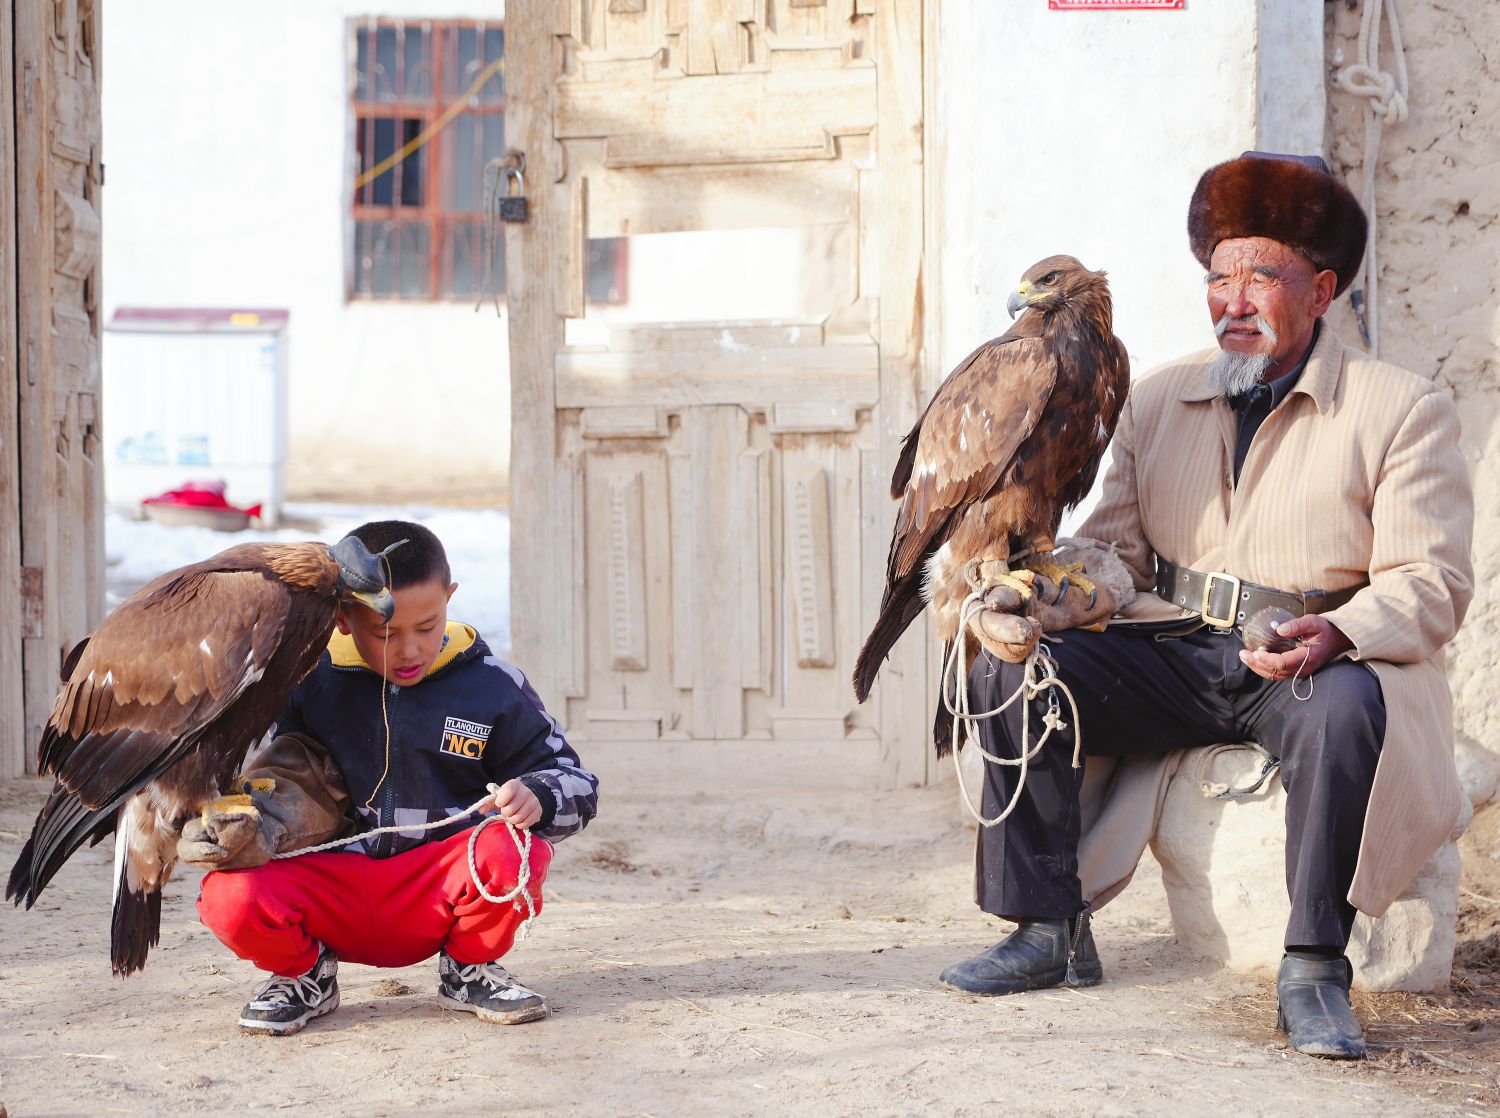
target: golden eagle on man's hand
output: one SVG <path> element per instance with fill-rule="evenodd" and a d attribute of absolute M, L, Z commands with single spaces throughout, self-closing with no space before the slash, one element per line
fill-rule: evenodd
<path fill-rule="evenodd" d="M 141 968 L 159 936 L 162 888 L 174 867 L 180 826 L 229 787 L 250 746 L 272 726 L 294 688 L 316 665 L 331 636 L 339 603 L 362 603 L 389 621 L 395 607 L 379 555 L 372 555 L 356 536 L 335 543 L 253 543 L 235 546 L 205 561 L 163 575 L 125 600 L 65 660 L 59 692 L 39 745 L 39 771 L 57 778 L 7 882 L 6 897 L 29 907 L 69 857 L 84 844 L 116 834 L 111 949 L 112 969 L 123 976 Z"/>
<path fill-rule="evenodd" d="M 971 592 L 1009 584 L 1026 597 L 1033 572 L 1045 573 L 1061 585 L 1064 574 L 1050 560 L 1062 514 L 1089 492 L 1128 391 L 1129 365 L 1125 347 L 1112 333 L 1112 305 L 1104 272 L 1091 272 L 1069 255 L 1047 257 L 1029 269 L 1007 302 L 1012 316 L 1025 309 L 1011 331 L 979 347 L 945 380 L 904 442 L 892 480 L 892 496 L 899 500 L 880 614 L 858 658 L 854 674 L 855 695 L 863 703 L 884 658 L 927 601 L 933 606 L 939 636 L 946 644 L 958 636 L 962 605 Z"/>

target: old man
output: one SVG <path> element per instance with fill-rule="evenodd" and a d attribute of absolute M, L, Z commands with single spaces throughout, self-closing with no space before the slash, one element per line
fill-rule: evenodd
<path fill-rule="evenodd" d="M 1450 698 L 1440 653 L 1459 627 L 1471 597 L 1472 494 L 1453 400 L 1427 380 L 1347 347 L 1323 319 L 1333 299 L 1350 286 L 1363 255 L 1368 223 L 1359 205 L 1321 158 L 1250 153 L 1207 170 L 1194 192 L 1187 217 L 1191 250 L 1206 270 L 1206 299 L 1218 346 L 1157 368 L 1136 383 L 1120 420 L 1101 500 L 1079 534 L 1118 544 L 1139 593 L 1103 633 L 1069 631 L 1048 644 L 1078 702 L 1085 754 L 1118 757 L 1253 739 L 1278 760 L 1286 797 L 1286 882 L 1291 904 L 1277 986 L 1278 1022 L 1295 1049 L 1321 1057 L 1360 1058 L 1364 1036 L 1348 1001 L 1353 969 L 1344 954 L 1357 909 L 1378 917 L 1450 835 L 1462 805 L 1453 759 Z M 1090 906 L 1115 892 L 1141 852 L 1137 843 L 1113 880 L 1079 880 L 1080 776 L 1070 767 L 1072 728 L 1032 763 L 1014 813 L 979 836 L 977 890 L 979 907 L 1019 924 L 1005 940 L 943 972 L 943 983 L 971 994 L 994 995 L 1103 979 L 1089 925 Z M 1013 691 L 1020 669 L 985 655 L 969 675 L 972 710 L 991 710 Z M 1020 703 L 979 725 L 980 742 L 991 754 L 1016 757 L 1021 733 Z M 1291 611 L 1278 630 L 1290 651 L 1247 650 L 1241 627 L 1267 605 Z M 1018 768 L 986 765 L 985 814 L 1011 801 Z"/>

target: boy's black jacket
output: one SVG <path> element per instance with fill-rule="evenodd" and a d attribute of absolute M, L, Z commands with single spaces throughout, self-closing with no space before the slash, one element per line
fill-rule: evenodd
<path fill-rule="evenodd" d="M 531 832 L 554 841 L 583 829 L 596 810 L 598 780 L 585 769 L 521 671 L 494 656 L 472 627 L 450 621 L 444 648 L 421 682 L 403 687 L 388 684 L 359 657 L 350 638 L 336 635 L 316 667 L 291 696 L 275 733 L 303 732 L 325 746 L 340 770 L 364 828 L 435 822 L 466 808 L 485 795 L 486 785 L 520 777 L 538 796 L 544 813 Z M 386 857 L 474 826 L 474 816 L 441 828 L 381 835 L 343 849 Z M 385 723 L 390 727 L 388 753 Z"/>

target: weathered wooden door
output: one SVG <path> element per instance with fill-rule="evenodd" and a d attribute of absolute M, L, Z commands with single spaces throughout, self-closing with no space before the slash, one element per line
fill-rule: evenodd
<path fill-rule="evenodd" d="M 34 766 L 34 749 L 55 694 L 62 656 L 100 620 L 103 604 L 102 483 L 99 460 L 99 189 L 101 182 L 97 6 L 93 0 L 15 0 L 5 5 L 0 54 L 5 168 L 0 185 L 0 209 L 4 213 L 0 362 L 0 448 L 0 516 L 0 760 L 0 777 Z"/>
<path fill-rule="evenodd" d="M 856 706 L 849 681 L 855 657 L 878 604 L 892 519 L 887 479 L 919 399 L 923 222 L 922 0 L 550 0 L 510 6 L 507 23 L 508 144 L 524 154 L 531 221 L 506 227 L 513 411 L 512 602 L 515 653 L 580 739 L 844 742 L 892 782 L 925 778 L 928 655 L 919 625 L 889 662 L 871 704 Z M 624 306 L 586 306 L 591 240 L 626 237 Z"/>

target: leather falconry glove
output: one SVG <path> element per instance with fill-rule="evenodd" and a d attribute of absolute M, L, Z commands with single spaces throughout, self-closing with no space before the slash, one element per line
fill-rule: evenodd
<path fill-rule="evenodd" d="M 238 782 L 241 792 L 223 795 L 206 805 L 199 816 L 191 818 L 184 824 L 177 846 L 178 858 L 205 871 L 250 868 L 269 862 L 276 850 L 276 842 L 283 827 L 273 813 L 272 794 L 276 788 L 273 780 L 242 780 Z"/>
<path fill-rule="evenodd" d="M 994 585 L 984 593 L 983 608 L 970 620 L 969 631 L 982 647 L 1003 662 L 1022 663 L 1030 656 L 1042 634 L 1077 628 L 1103 629 L 1107 620 L 1135 594 L 1128 569 L 1109 547 L 1090 540 L 1075 540 L 1059 546 L 1053 554 L 1053 561 L 1033 573 L 1029 596 L 1008 584 Z"/>
<path fill-rule="evenodd" d="M 204 869 L 240 869 L 266 864 L 274 854 L 315 846 L 354 829 L 347 814 L 351 800 L 336 765 L 319 742 L 305 734 L 292 732 L 279 735 L 247 756 L 244 771 L 233 783 L 234 794 L 222 796 L 205 807 L 201 815 L 185 823 L 178 846 L 179 859 Z"/>

